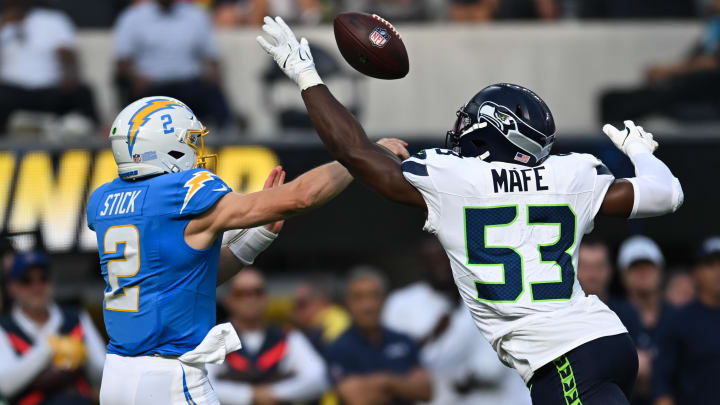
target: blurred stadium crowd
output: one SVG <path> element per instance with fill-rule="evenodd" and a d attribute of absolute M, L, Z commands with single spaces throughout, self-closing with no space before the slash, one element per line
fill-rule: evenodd
<path fill-rule="evenodd" d="M 315 24 L 329 22 L 336 13 L 351 10 L 375 12 L 394 22 L 451 21 L 480 23 L 493 20 L 532 20 L 555 21 L 587 19 L 707 19 L 707 25 L 701 37 L 685 58 L 675 63 L 648 66 L 645 83 L 636 88 L 610 89 L 597 100 L 603 122 L 642 118 L 650 114 L 666 115 L 681 119 L 714 119 L 720 108 L 715 96 L 720 76 L 718 57 L 720 50 L 720 1 L 710 0 L 327 0 L 202 0 L 194 1 L 156 0 L 72 0 L 1 0 L 0 8 L 0 133 L 14 133 L 19 124 L 11 119 L 16 111 L 35 111 L 61 117 L 62 123 L 82 133 L 104 134 L 110 123 L 102 122 L 95 100 L 94 89 L 87 85 L 74 46 L 76 30 L 88 28 L 111 29 L 113 33 L 114 83 L 117 106 L 150 94 L 162 94 L 181 99 L 193 107 L 201 119 L 212 128 L 231 130 L 247 127 L 247 118 L 229 103 L 222 85 L 222 61 L 215 36 L 217 29 L 259 25 L 264 14 L 279 15 L 294 24 Z"/>
<path fill-rule="evenodd" d="M 255 267 L 246 269 L 218 290 L 218 321 L 231 321 L 239 333 L 244 348 L 228 355 L 224 364 L 207 368 L 222 404 L 300 404 L 397 405 L 414 403 L 520 405 L 530 403 L 528 392 L 518 374 L 500 363 L 493 350 L 476 329 L 455 288 L 447 257 L 436 239 L 426 239 L 418 249 L 423 265 L 415 282 L 392 290 L 381 270 L 368 266 L 353 267 L 342 280 L 326 275 L 294 283 L 290 296 L 271 295 L 263 272 Z M 720 404 L 720 393 L 714 385 L 720 375 L 720 346 L 716 337 L 720 331 L 720 237 L 707 238 L 698 248 L 694 262 L 683 268 L 667 269 L 661 247 L 648 237 L 636 235 L 624 241 L 615 256 L 603 241 L 589 237 L 581 244 L 577 276 L 586 293 L 597 295 L 619 315 L 635 342 L 640 360 L 634 404 Z M 2 255 L 2 315 L 0 319 L 0 394 L 9 404 L 95 404 L 104 356 L 104 339 L 87 312 L 54 303 L 48 258 L 40 252 L 17 253 L 5 242 Z"/>

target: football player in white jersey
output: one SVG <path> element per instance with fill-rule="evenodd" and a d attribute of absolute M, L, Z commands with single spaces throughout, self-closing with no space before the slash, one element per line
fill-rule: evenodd
<path fill-rule="evenodd" d="M 428 213 L 424 229 L 436 235 L 450 258 L 455 282 L 477 325 L 505 364 L 516 369 L 528 384 L 534 404 L 601 405 L 628 404 L 637 369 L 637 354 L 622 322 L 595 296 L 586 297 L 576 278 L 577 250 L 583 235 L 591 231 L 596 214 L 638 219 L 677 211 L 683 200 L 682 187 L 666 166 L 652 154 L 657 146 L 651 135 L 627 120 L 623 131 L 606 124 L 602 131 L 635 163 L 636 177 L 616 180 L 600 160 L 589 154 L 549 155 L 556 134 L 553 118 L 548 106 L 531 90 L 512 84 L 495 84 L 480 91 L 460 110 L 454 127 L 447 135 L 447 149 L 428 149 L 401 162 L 369 140 L 359 122 L 335 99 L 316 72 L 307 40 L 298 41 L 283 20 L 266 17 L 264 29 L 274 43 L 258 36 L 258 42 L 301 88 L 301 93 L 316 130 L 330 153 L 356 177 L 393 201 L 424 208 Z"/>

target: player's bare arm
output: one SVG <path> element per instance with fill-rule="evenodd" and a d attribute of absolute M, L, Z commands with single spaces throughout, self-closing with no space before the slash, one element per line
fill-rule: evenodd
<path fill-rule="evenodd" d="M 389 199 L 397 202 L 422 207 L 426 207 L 421 195 L 403 176 L 399 160 L 371 142 L 368 138 L 359 122 L 355 118 L 331 93 L 325 85 L 317 85 L 302 91 L 302 96 L 309 114 L 320 137 L 331 155 L 346 167 L 352 173 L 354 177 L 367 184 Z"/>
<path fill-rule="evenodd" d="M 345 189 L 352 182 L 352 177 L 344 167 L 335 161 L 311 170 L 289 183 L 250 194 L 229 193 L 222 197 L 211 209 L 189 222 L 185 230 L 185 240 L 192 248 L 201 249 L 209 247 L 219 235 L 228 230 L 251 228 L 281 220 L 297 215 L 324 204 Z"/>
<path fill-rule="evenodd" d="M 336 161 L 311 170 L 289 183 L 283 185 L 285 173 L 278 166 L 269 177 L 264 190 L 251 194 L 229 193 L 222 197 L 211 209 L 189 222 L 185 230 L 185 240 L 192 248 L 201 249 L 209 247 L 219 235 L 228 230 L 253 228 L 262 225 L 271 224 L 267 230 L 273 232 L 273 223 L 298 215 L 325 204 L 339 194 L 351 183 L 353 178 L 345 167 Z M 407 154 L 402 141 L 395 139 L 382 139 L 377 148 L 389 157 L 396 153 L 400 155 Z"/>
<path fill-rule="evenodd" d="M 651 134 L 644 131 L 642 127 L 637 126 L 631 121 L 625 121 L 626 129 L 620 130 L 608 124 L 603 127 L 603 131 L 608 135 L 615 145 L 629 157 L 635 166 L 636 172 L 636 177 L 629 179 L 617 179 L 609 188 L 602 203 L 599 213 L 604 215 L 628 218 L 638 218 L 658 216 L 674 212 L 682 205 L 684 197 L 681 185 L 664 163 L 655 157 L 653 153 L 658 145 Z"/>
<path fill-rule="evenodd" d="M 399 160 L 380 147 L 372 143 L 367 137 L 362 127 L 352 114 L 336 99 L 322 82 L 317 74 L 307 40 L 303 37 L 300 42 L 281 18 L 265 17 L 263 29 L 273 40 L 274 44 L 269 43 L 264 37 L 258 37 L 258 42 L 279 64 L 286 74 L 300 86 L 303 98 L 313 123 L 330 154 L 346 167 L 356 178 L 372 187 L 384 196 L 394 201 L 425 208 L 425 203 L 421 195 L 403 176 Z"/>
<path fill-rule="evenodd" d="M 242 268 L 253 263 L 256 256 L 263 251 L 274 241 L 284 224 L 284 220 L 280 220 L 263 226 L 262 228 L 237 230 L 226 232 L 223 236 L 223 245 L 220 251 L 218 266 L 217 286 L 227 281 L 237 274 Z M 284 184 L 285 173 L 281 166 L 277 166 L 270 173 L 263 187 L 263 190 L 275 187 Z"/>

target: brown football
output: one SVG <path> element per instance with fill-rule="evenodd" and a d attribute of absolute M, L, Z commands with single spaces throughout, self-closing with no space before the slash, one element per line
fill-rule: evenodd
<path fill-rule="evenodd" d="M 389 22 L 376 15 L 354 12 L 345 12 L 337 15 L 334 21 L 334 33 L 338 47 L 345 60 L 354 68 L 364 74 L 375 78 L 391 80 L 403 78 L 408 74 L 409 68 L 408 54 L 399 34 Z"/>

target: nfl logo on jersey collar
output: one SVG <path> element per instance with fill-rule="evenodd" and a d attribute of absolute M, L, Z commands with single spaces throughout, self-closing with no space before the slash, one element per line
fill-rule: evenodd
<path fill-rule="evenodd" d="M 376 27 L 371 33 L 369 37 L 370 40 L 373 45 L 379 48 L 384 47 L 390 39 L 390 35 L 387 30 L 381 27 Z"/>

